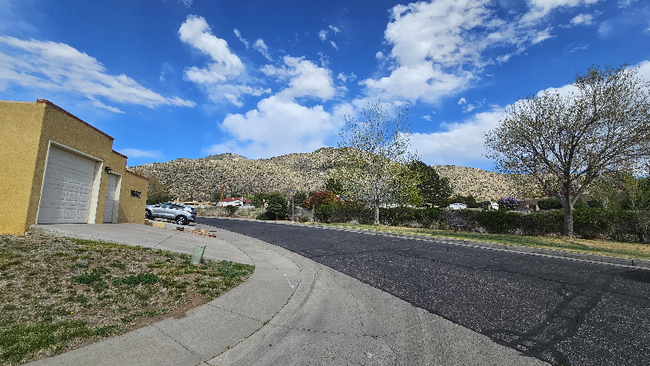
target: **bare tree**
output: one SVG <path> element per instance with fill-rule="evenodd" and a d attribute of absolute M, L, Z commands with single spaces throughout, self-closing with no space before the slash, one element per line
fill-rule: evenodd
<path fill-rule="evenodd" d="M 497 127 L 485 134 L 485 145 L 488 151 L 487 157 L 495 160 L 497 169 L 504 173 L 526 174 L 535 179 L 547 195 L 556 195 L 564 208 L 564 235 L 573 236 L 573 211 L 574 205 L 590 184 L 599 178 L 603 173 L 628 170 L 647 159 L 650 139 L 650 97 L 648 93 L 650 84 L 637 76 L 638 70 L 624 65 L 617 69 L 592 67 L 584 74 L 578 74 L 570 92 L 565 95 L 555 92 L 543 92 L 536 96 L 530 96 L 511 105 Z"/>
<path fill-rule="evenodd" d="M 369 104 L 361 111 L 362 121 L 357 121 L 354 117 L 347 116 L 345 126 L 340 133 L 341 141 L 337 144 L 343 150 L 343 155 L 335 170 L 331 174 L 331 178 L 343 185 L 346 192 L 355 197 L 369 204 L 375 211 L 374 225 L 379 225 L 379 209 L 381 205 L 407 201 L 412 197 L 413 193 L 417 194 L 416 183 L 408 169 L 407 165 L 415 159 L 414 155 L 410 153 L 410 128 L 407 124 L 408 107 L 398 107 L 394 119 L 390 118 L 388 107 L 379 101 Z"/>

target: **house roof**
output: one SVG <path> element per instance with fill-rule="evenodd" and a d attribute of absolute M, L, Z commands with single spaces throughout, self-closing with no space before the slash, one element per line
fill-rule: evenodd
<path fill-rule="evenodd" d="M 240 200 L 244 202 L 252 202 L 251 200 L 243 198 L 231 197 L 233 198 L 226 198 L 220 201 L 223 202 L 231 202 L 235 201 Z"/>

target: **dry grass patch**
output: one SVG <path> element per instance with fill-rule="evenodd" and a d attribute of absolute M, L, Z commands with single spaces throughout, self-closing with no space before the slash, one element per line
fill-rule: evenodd
<path fill-rule="evenodd" d="M 241 283 L 253 273 L 253 266 L 225 261 L 207 261 L 197 266 L 191 264 L 189 255 L 94 241 L 37 235 L 22 236 L 0 235 L 0 365 L 16 365 L 61 353 L 97 341 L 127 332 L 171 316 L 182 317 L 186 310 L 207 302 Z"/>

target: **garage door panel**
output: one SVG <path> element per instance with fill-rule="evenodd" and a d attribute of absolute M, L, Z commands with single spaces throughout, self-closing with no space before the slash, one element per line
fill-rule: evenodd
<path fill-rule="evenodd" d="M 95 171 L 95 162 L 86 158 L 55 148 L 51 148 L 46 168 L 37 222 L 42 223 L 86 223 L 88 219 L 89 208 Z"/>

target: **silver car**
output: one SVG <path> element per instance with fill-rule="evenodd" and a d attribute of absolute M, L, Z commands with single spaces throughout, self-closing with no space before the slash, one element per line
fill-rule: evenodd
<path fill-rule="evenodd" d="M 180 225 L 186 225 L 190 222 L 195 222 L 197 212 L 190 206 L 180 204 L 171 202 L 165 202 L 152 205 L 146 205 L 145 216 L 146 219 L 161 218 L 173 220 Z"/>

